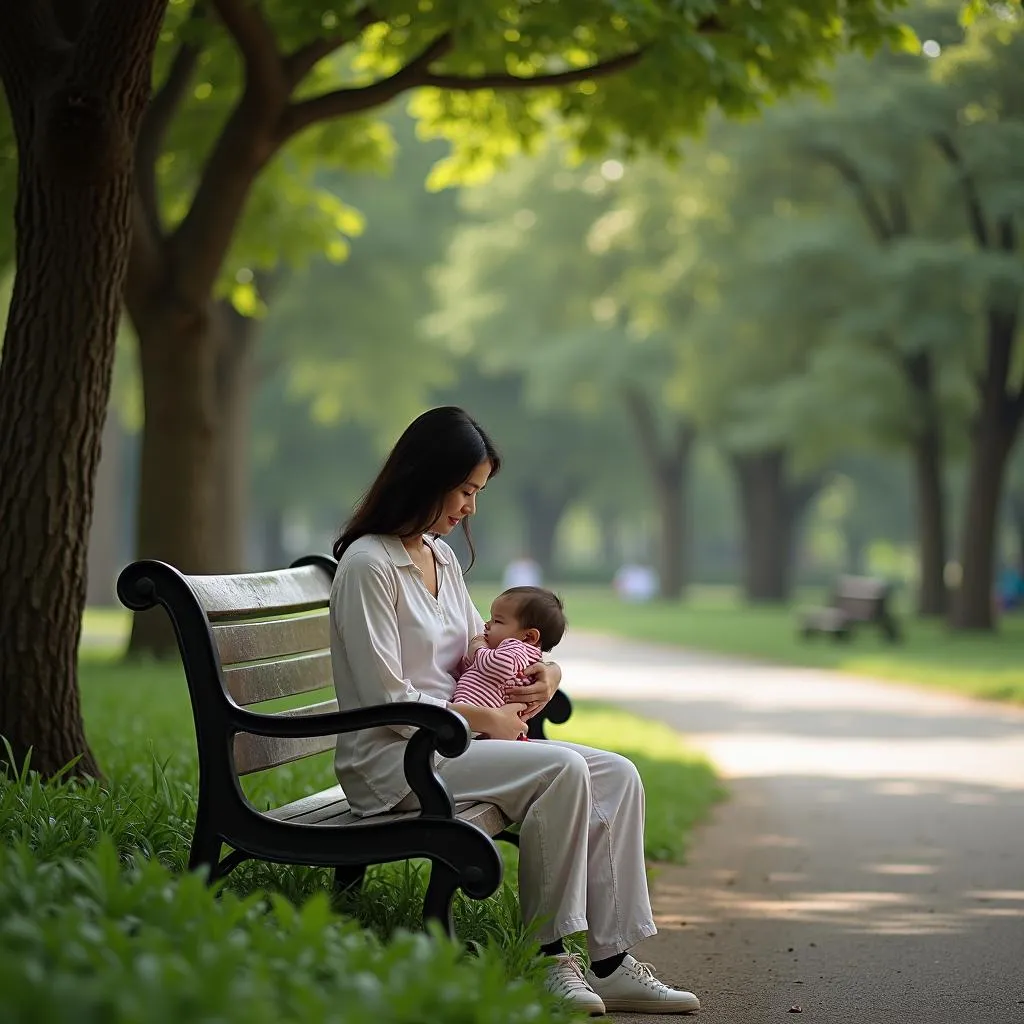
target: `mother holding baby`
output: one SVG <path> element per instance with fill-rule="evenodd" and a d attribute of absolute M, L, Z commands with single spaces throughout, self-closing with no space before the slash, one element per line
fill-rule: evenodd
<path fill-rule="evenodd" d="M 514 742 L 526 731 L 525 720 L 542 708 L 560 685 L 561 669 L 552 662 L 539 661 L 524 669 L 526 679 L 500 708 L 451 701 L 471 641 L 484 632 L 483 620 L 471 601 L 457 557 L 443 539 L 476 512 L 477 497 L 500 468 L 500 455 L 482 428 L 460 408 L 442 407 L 423 413 L 404 431 L 336 543 L 334 553 L 339 562 L 331 596 L 331 642 L 334 680 L 342 710 L 396 701 L 419 701 L 453 709 L 464 717 L 477 738 L 461 756 L 443 761 L 438 769 L 457 803 L 483 801 L 494 805 L 520 826 L 519 892 L 524 920 L 538 923 L 542 952 L 555 958 L 547 976 L 547 986 L 581 1012 L 683 1013 L 700 1008 L 695 995 L 668 987 L 627 951 L 655 932 L 643 857 L 644 789 L 634 764 L 618 754 L 562 741 Z M 382 727 L 340 735 L 335 767 L 354 813 L 365 816 L 419 807 L 402 771 L 406 739 L 395 728 Z M 590 968 L 564 949 L 563 937 L 586 930 Z"/>

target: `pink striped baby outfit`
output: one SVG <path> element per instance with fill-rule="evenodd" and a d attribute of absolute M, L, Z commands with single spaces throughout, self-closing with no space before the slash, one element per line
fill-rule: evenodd
<path fill-rule="evenodd" d="M 514 638 L 506 638 L 495 648 L 481 648 L 471 662 L 463 661 L 464 668 L 458 679 L 452 698 L 453 703 L 465 703 L 483 707 L 500 708 L 506 704 L 506 687 L 510 685 L 522 685 L 524 681 L 522 673 L 525 668 L 541 660 L 541 649 Z M 518 738 L 525 740 L 525 735 Z"/>

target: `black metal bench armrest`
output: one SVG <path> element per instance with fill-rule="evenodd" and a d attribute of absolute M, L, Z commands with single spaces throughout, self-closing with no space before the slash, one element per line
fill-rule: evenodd
<path fill-rule="evenodd" d="M 553 695 L 549 702 L 534 716 L 528 722 L 528 734 L 531 739 L 545 739 L 544 723 L 563 724 L 568 721 L 572 713 L 572 702 L 566 693 L 559 688 Z"/>
<path fill-rule="evenodd" d="M 420 802 L 422 815 L 446 818 L 455 818 L 455 804 L 447 785 L 435 771 L 434 752 L 450 758 L 460 756 L 468 747 L 472 733 L 465 719 L 454 711 L 434 705 L 414 702 L 395 702 L 352 710 L 313 715 L 262 715 L 234 708 L 230 716 L 232 727 L 238 731 L 280 738 L 302 738 L 360 731 L 371 727 L 409 725 L 417 730 L 408 741 L 404 757 L 404 770 L 407 781 Z"/>

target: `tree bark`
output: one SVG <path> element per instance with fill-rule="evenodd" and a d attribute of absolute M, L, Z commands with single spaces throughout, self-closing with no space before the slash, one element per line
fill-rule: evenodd
<path fill-rule="evenodd" d="M 218 572 L 244 572 L 247 567 L 247 542 L 249 520 L 250 448 L 254 372 L 253 357 L 258 322 L 240 314 L 227 303 L 222 301 L 220 323 L 223 336 L 216 348 L 218 353 L 216 390 L 219 427 L 215 435 L 217 462 L 213 484 L 214 494 L 215 533 L 213 559 Z"/>
<path fill-rule="evenodd" d="M 658 511 L 659 595 L 666 600 L 679 600 L 684 594 L 689 566 L 688 554 L 690 535 L 688 492 L 688 478 L 693 447 L 697 434 L 695 427 L 684 419 L 675 419 L 671 424 L 667 440 L 662 437 L 653 403 L 638 387 L 626 387 L 623 392 L 626 409 L 637 435 L 642 457 L 648 467 Z"/>
<path fill-rule="evenodd" d="M 160 559 L 189 574 L 236 573 L 244 568 L 249 476 L 248 445 L 251 409 L 253 322 L 237 313 L 227 301 L 216 301 L 200 312 L 178 310 L 165 295 L 146 309 L 136 311 L 134 318 L 139 340 L 145 414 L 140 472 L 137 557 Z M 177 650 L 173 633 L 161 608 L 134 615 L 128 656 L 171 657 Z"/>
<path fill-rule="evenodd" d="M 540 566 L 545 579 L 550 577 L 554 568 L 557 531 L 565 512 L 577 489 L 568 487 L 553 491 L 527 486 L 520 491 L 520 506 L 525 526 L 527 552 Z"/>
<path fill-rule="evenodd" d="M 0 596 L 0 733 L 9 741 L 16 764 L 31 752 L 32 768 L 51 776 L 77 758 L 75 773 L 97 777 L 100 771 L 86 740 L 77 685 L 77 657 L 86 592 L 87 551 L 102 433 L 107 412 L 123 285 L 130 247 L 134 137 L 144 108 L 164 0 L 138 0 L 127 8 L 112 0 L 100 0 L 71 43 L 46 18 L 47 9 L 11 4 L 0 9 L 0 68 L 18 147 L 18 189 L 15 212 L 17 270 L 0 364 L 0 559 L 5 571 Z"/>
<path fill-rule="evenodd" d="M 689 461 L 688 456 L 684 462 L 672 465 L 667 462 L 662 465 L 655 480 L 658 513 L 659 595 L 663 600 L 678 601 L 683 597 L 687 586 L 689 571 L 689 544 L 690 528 L 688 510 L 688 491 Z"/>
<path fill-rule="evenodd" d="M 782 448 L 759 452 L 733 454 L 731 460 L 738 490 L 743 533 L 744 571 L 744 590 L 746 601 L 753 603 L 779 604 L 788 602 L 792 595 L 792 581 L 797 529 L 806 506 L 820 487 L 821 477 L 813 477 L 799 484 L 789 481 L 787 471 L 788 455 Z"/>
<path fill-rule="evenodd" d="M 960 554 L 962 569 L 960 584 L 951 603 L 951 625 L 958 630 L 991 631 L 994 627 L 993 595 L 997 524 L 1005 470 L 1015 433 L 1015 427 L 998 414 L 999 410 L 983 411 L 973 433 L 969 461 L 965 514 L 961 531 Z"/>
<path fill-rule="evenodd" d="M 920 577 L 918 600 L 918 611 L 921 616 L 940 616 L 946 614 L 948 607 L 945 568 L 947 557 L 946 518 L 946 501 L 943 474 L 942 443 L 936 429 L 929 428 L 913 439 L 911 447 L 915 488 L 915 497 L 918 526 Z"/>
<path fill-rule="evenodd" d="M 262 567 L 269 570 L 274 570 L 282 568 L 289 564 L 290 557 L 286 549 L 284 537 L 285 523 L 284 509 L 273 509 L 265 512 L 261 519 L 262 551 Z"/>
<path fill-rule="evenodd" d="M 1013 526 L 1016 533 L 1018 552 L 1018 571 L 1024 577 L 1024 493 L 1016 492 L 1010 496 L 1011 514 Z"/>
<path fill-rule="evenodd" d="M 136 317 L 145 413 L 141 452 L 138 499 L 136 557 L 162 560 L 189 574 L 214 572 L 216 527 L 214 479 L 218 465 L 216 385 L 216 349 L 209 343 L 211 310 L 197 314 L 161 304 L 150 310 L 145 318 Z M 165 612 L 159 608 L 134 615 L 127 656 L 166 656 L 176 651 L 176 641 Z"/>

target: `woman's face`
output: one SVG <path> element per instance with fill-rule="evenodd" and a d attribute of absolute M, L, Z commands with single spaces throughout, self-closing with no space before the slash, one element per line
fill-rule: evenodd
<path fill-rule="evenodd" d="M 448 534 L 457 527 L 464 517 L 476 513 L 476 494 L 485 487 L 489 478 L 492 466 L 490 460 L 485 460 L 474 468 L 465 481 L 447 495 L 442 513 L 428 531 L 443 536 Z"/>

